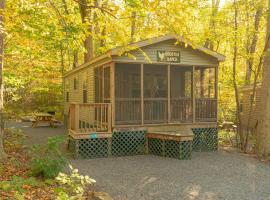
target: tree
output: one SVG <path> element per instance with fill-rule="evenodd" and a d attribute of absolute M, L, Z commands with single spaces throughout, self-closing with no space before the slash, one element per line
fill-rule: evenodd
<path fill-rule="evenodd" d="M 87 24 L 88 24 L 88 28 L 87 30 L 86 37 L 84 40 L 84 47 L 86 52 L 84 54 L 84 63 L 89 62 L 93 57 L 94 50 L 93 37 L 93 27 L 91 17 L 92 13 L 92 9 L 90 8 L 89 7 L 87 0 L 82 0 L 78 1 L 79 4 L 81 17 L 82 23 Z"/>
<path fill-rule="evenodd" d="M 264 54 L 264 58 L 263 65 L 264 66 L 262 74 L 262 82 L 261 91 L 262 97 L 261 97 L 263 100 L 261 106 L 260 120 L 259 121 L 257 134 L 256 149 L 258 154 L 264 156 L 270 156 L 270 84 L 269 86 L 270 80 L 270 44 L 269 40 L 270 36 L 270 0 L 268 0 L 268 14 L 266 32 L 266 38 L 265 40 L 266 46 Z"/>
<path fill-rule="evenodd" d="M 220 0 L 212 0 L 211 15 L 210 19 L 209 30 L 211 30 L 211 35 L 212 33 L 211 37 L 206 39 L 204 46 L 207 48 L 208 48 L 212 50 L 214 49 L 214 45 L 212 40 L 215 38 L 216 34 L 215 31 L 216 33 L 216 18 L 217 16 L 220 3 Z"/>
<path fill-rule="evenodd" d="M 238 55 L 238 14 L 239 16 L 238 4 L 237 0 L 234 0 L 234 32 L 233 57 L 233 82 L 235 94 L 236 110 L 236 119 L 238 127 L 237 128 L 237 132 L 240 138 L 240 148 L 243 149 L 244 149 L 244 141 L 245 141 L 243 133 L 241 118 L 240 113 L 240 103 L 238 86 L 236 78 L 237 57 Z"/>
<path fill-rule="evenodd" d="M 246 63 L 246 74 L 245 81 L 247 85 L 250 84 L 251 80 L 251 75 L 253 70 L 254 61 L 254 57 L 256 50 L 258 39 L 258 34 L 260 22 L 262 15 L 262 11 L 263 11 L 261 3 L 260 3 L 256 11 L 254 18 L 254 28 L 251 39 L 249 39 L 248 35 L 247 38 L 247 45 L 246 47 L 247 51 L 247 55 L 248 57 Z M 247 27 L 247 32 L 249 31 L 249 27 Z M 249 13 L 249 10 L 247 10 L 247 13 Z M 249 34 L 248 32 L 247 34 Z M 250 41 L 251 40 L 251 43 Z"/>
<path fill-rule="evenodd" d="M 0 117 L 3 118 L 3 88 L 4 90 L 3 83 L 3 65 L 4 47 L 4 28 L 3 30 L 4 24 L 4 14 L 5 4 L 5 0 L 0 0 L 0 28 L 1 26 L 0 35 Z M 3 142 L 3 138 L 4 130 L 3 123 L 1 123 L 0 126 L 0 160 L 2 161 L 6 156 L 4 149 Z M 3 120 L 2 118 L 1 120 Z"/>

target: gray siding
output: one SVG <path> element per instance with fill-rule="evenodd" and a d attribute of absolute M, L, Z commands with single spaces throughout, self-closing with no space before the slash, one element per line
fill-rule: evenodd
<path fill-rule="evenodd" d="M 167 41 L 166 41 L 147 46 L 142 48 L 142 50 L 150 59 L 152 63 L 160 63 L 158 62 L 157 61 L 157 50 L 178 51 L 180 51 L 180 64 L 183 65 L 190 65 L 205 66 L 218 65 L 218 60 L 215 58 L 191 47 L 186 48 L 182 45 L 178 44 L 179 45 L 175 45 L 175 40 L 169 40 Z M 130 52 L 136 59 L 128 57 L 127 55 L 117 56 L 113 56 L 113 61 L 126 62 L 148 62 L 148 61 L 141 51 L 138 50 Z M 173 64 L 177 64 L 175 63 L 170 63 Z"/>

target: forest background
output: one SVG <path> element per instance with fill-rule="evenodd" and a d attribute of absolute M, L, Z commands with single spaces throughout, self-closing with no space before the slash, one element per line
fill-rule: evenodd
<path fill-rule="evenodd" d="M 218 96 L 219 100 L 219 122 L 230 121 L 239 124 L 239 112 L 241 100 L 239 93 L 239 88 L 252 83 L 261 81 L 263 71 L 262 67 L 267 43 L 268 5 L 266 0 L 162 0 L 6 0 L 1 7 L 4 15 L 2 33 L 4 40 L 4 68 L 3 73 L 5 109 L 12 115 L 20 115 L 42 109 L 47 110 L 55 110 L 61 113 L 63 109 L 63 93 L 62 75 L 67 71 L 84 63 L 116 46 L 125 46 L 129 43 L 165 34 L 177 34 L 195 43 L 225 55 L 227 60 L 221 64 L 219 70 Z M 242 144 L 242 148 L 245 149 L 245 138 L 241 139 L 242 131 L 238 130 Z"/>

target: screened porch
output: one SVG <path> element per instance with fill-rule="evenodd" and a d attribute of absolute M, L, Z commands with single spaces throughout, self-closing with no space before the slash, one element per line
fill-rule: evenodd
<path fill-rule="evenodd" d="M 204 122 L 217 122 L 217 71 L 216 67 L 182 66 L 178 65 L 146 64 L 137 64 L 117 63 L 106 67 L 99 67 L 95 69 L 95 103 L 112 103 L 112 120 L 114 125 L 142 125 L 191 123 Z"/>

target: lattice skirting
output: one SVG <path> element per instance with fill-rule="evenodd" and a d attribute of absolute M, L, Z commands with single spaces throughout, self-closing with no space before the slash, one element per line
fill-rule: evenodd
<path fill-rule="evenodd" d="M 110 138 L 94 138 L 80 139 L 76 139 L 70 138 L 69 147 L 69 151 L 73 153 L 74 153 L 75 158 L 97 158 L 108 157 L 110 154 Z"/>
<path fill-rule="evenodd" d="M 113 156 L 128 156 L 144 154 L 145 150 L 145 131 L 139 130 L 141 131 L 122 131 L 114 132 L 111 138 L 97 138 L 77 139 L 69 138 L 69 151 L 73 153 L 76 158 L 97 158 Z"/>
<path fill-rule="evenodd" d="M 182 141 L 164 140 L 159 139 L 155 138 L 148 138 L 148 148 L 149 154 L 157 155 L 162 156 L 175 158 L 183 160 L 190 159 L 191 159 L 192 149 L 192 141 Z"/>
<path fill-rule="evenodd" d="M 130 131 L 118 131 L 113 133 L 112 138 L 96 138 L 78 139 L 74 139 L 70 137 L 69 142 L 69 151 L 73 153 L 76 158 L 97 158 L 113 156 L 128 156 L 144 154 L 145 152 L 146 141 L 145 136 L 146 130 L 132 130 Z M 192 129 L 194 136 L 193 141 L 181 141 L 163 140 L 155 138 L 148 138 L 148 153 L 150 154 L 181 159 L 191 159 L 192 148 L 194 152 L 195 151 L 214 151 L 218 149 L 218 132 L 217 128 L 194 128 Z"/>
<path fill-rule="evenodd" d="M 112 156 L 127 156 L 144 154 L 145 150 L 145 135 L 146 131 L 144 130 L 135 130 L 133 131 L 122 131 L 114 132 L 112 136 Z"/>
<path fill-rule="evenodd" d="M 218 149 L 218 129 L 216 128 L 193 128 L 192 131 L 194 135 L 193 140 L 193 151 L 214 151 Z"/>

